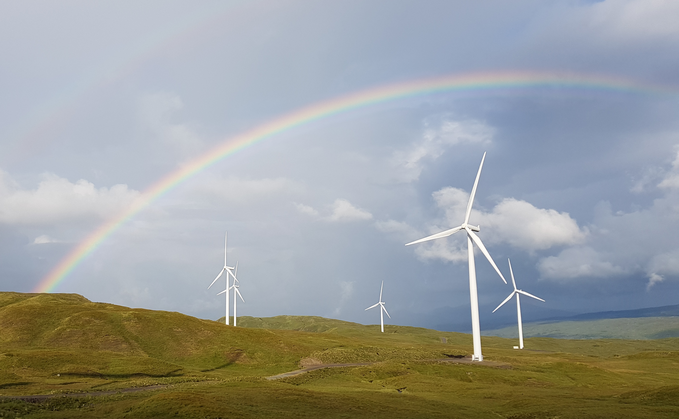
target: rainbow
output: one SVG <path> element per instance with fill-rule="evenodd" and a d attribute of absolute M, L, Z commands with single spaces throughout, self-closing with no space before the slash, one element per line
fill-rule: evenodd
<path fill-rule="evenodd" d="M 161 179 L 146 190 L 123 212 L 103 224 L 85 238 L 42 279 L 32 292 L 52 292 L 87 256 L 91 254 L 112 234 L 134 216 L 176 186 L 198 173 L 245 148 L 305 124 L 345 112 L 399 99 L 425 96 L 437 93 L 526 88 L 559 88 L 642 94 L 676 95 L 678 89 L 639 83 L 615 77 L 550 73 L 524 72 L 505 72 L 501 73 L 478 73 L 463 75 L 450 75 L 434 78 L 410 81 L 368 89 L 314 104 L 289 113 L 236 136 L 228 138 L 201 156 Z"/>

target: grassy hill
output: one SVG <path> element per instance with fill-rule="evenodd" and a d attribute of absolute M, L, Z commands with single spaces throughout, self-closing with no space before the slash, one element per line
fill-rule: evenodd
<path fill-rule="evenodd" d="M 171 312 L 144 310 L 91 302 L 79 295 L 0 293 L 0 417 L 55 418 L 83 417 L 132 418 L 171 417 L 198 418 L 322 417 L 421 418 L 600 418 L 604 417 L 679 418 L 679 339 L 637 340 L 578 340 L 527 338 L 525 351 L 512 350 L 515 338 L 483 337 L 485 363 L 460 362 L 472 347 L 470 335 L 388 325 L 382 335 L 377 327 L 314 317 L 280 316 L 269 318 L 239 318 L 239 328 Z M 142 387 L 152 385 L 164 386 L 146 391 L 102 396 L 59 397 L 37 403 L 6 397 L 37 394 L 56 394 Z M 365 366 L 315 370 L 307 374 L 270 382 L 264 377 L 299 368 L 300 363 L 372 362 Z"/>
<path fill-rule="evenodd" d="M 596 320 L 527 323 L 523 327 L 525 337 L 547 337 L 565 339 L 630 339 L 634 340 L 645 339 L 652 339 L 675 338 L 679 337 L 679 317 L 642 317 L 638 318 L 620 318 Z M 505 328 L 485 331 L 484 335 L 510 338 L 518 338 L 517 326 L 511 326 Z"/>

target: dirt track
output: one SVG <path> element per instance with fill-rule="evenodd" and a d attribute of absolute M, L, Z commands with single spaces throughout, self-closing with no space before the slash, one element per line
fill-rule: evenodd
<path fill-rule="evenodd" d="M 353 367 L 360 366 L 366 366 L 375 364 L 378 362 L 370 362 L 366 363 L 357 363 L 335 364 L 320 364 L 280 374 L 274 376 L 266 377 L 267 380 L 275 380 L 294 376 L 306 373 L 310 371 L 327 368 Z M 489 361 L 484 361 L 480 362 L 472 361 L 471 358 L 463 357 L 465 358 L 456 358 L 434 359 L 421 360 L 418 362 L 431 362 L 448 363 L 465 364 L 480 365 L 488 367 L 501 368 L 506 369 L 511 368 L 511 364 Z"/>

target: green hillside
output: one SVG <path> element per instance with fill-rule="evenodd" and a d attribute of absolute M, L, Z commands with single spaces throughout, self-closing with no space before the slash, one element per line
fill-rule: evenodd
<path fill-rule="evenodd" d="M 565 339 L 628 339 L 632 340 L 674 338 L 679 337 L 679 317 L 644 317 L 642 318 L 625 318 L 579 321 L 564 321 L 552 323 L 543 322 L 533 323 L 527 323 L 523 325 L 524 337 L 547 337 Z M 518 337 L 517 325 L 500 329 L 484 331 L 485 335 L 509 338 Z"/>
<path fill-rule="evenodd" d="M 317 317 L 279 316 L 271 318 L 239 318 L 239 328 L 171 312 L 144 310 L 91 302 L 79 295 L 0 293 L 0 417 L 47 418 L 169 418 L 262 418 L 356 418 L 602 418 L 606 417 L 679 418 L 679 339 L 637 340 L 578 340 L 527 338 L 525 351 L 513 350 L 514 338 L 483 337 L 484 363 L 470 363 L 465 357 L 472 347 L 470 335 L 390 325 L 380 334 L 378 326 L 368 326 Z M 265 378 L 308 365 L 332 363 L 370 363 L 362 366 L 321 369 L 273 382 Z M 52 399 L 17 399 L 18 395 L 62 395 Z M 78 394 L 120 389 L 116 395 Z"/>
<path fill-rule="evenodd" d="M 242 316 L 237 318 L 238 326 L 250 328 L 257 328 L 283 330 L 290 330 L 319 333 L 322 332 L 336 332 L 340 331 L 344 332 L 369 327 L 356 323 L 314 316 L 298 316 L 280 315 L 282 316 L 269 317 L 259 318 L 261 317 Z M 221 317 L 217 322 L 224 323 L 225 318 Z M 230 317 L 231 324 L 233 324 L 233 317 Z"/>

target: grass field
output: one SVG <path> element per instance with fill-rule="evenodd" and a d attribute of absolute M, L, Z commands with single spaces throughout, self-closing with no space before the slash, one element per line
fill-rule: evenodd
<path fill-rule="evenodd" d="M 387 326 L 383 335 L 377 327 L 314 317 L 239 318 L 239 328 L 176 313 L 136 309 L 91 302 L 78 295 L 0 293 L 0 396 L 0 417 L 49 418 L 140 418 L 163 417 L 206 418 L 320 418 L 458 418 L 679 418 L 679 339 L 637 340 L 578 340 L 527 338 L 525 351 L 512 350 L 516 339 L 483 337 L 485 363 L 457 363 L 472 350 L 470 335 L 409 327 Z M 37 402 L 8 398 L 25 395 L 82 393 L 150 386 L 164 386 L 152 390 L 99 396 L 57 397 Z M 300 368 L 300 364 L 373 362 L 368 366 L 323 369 L 271 382 L 265 377 Z"/>

